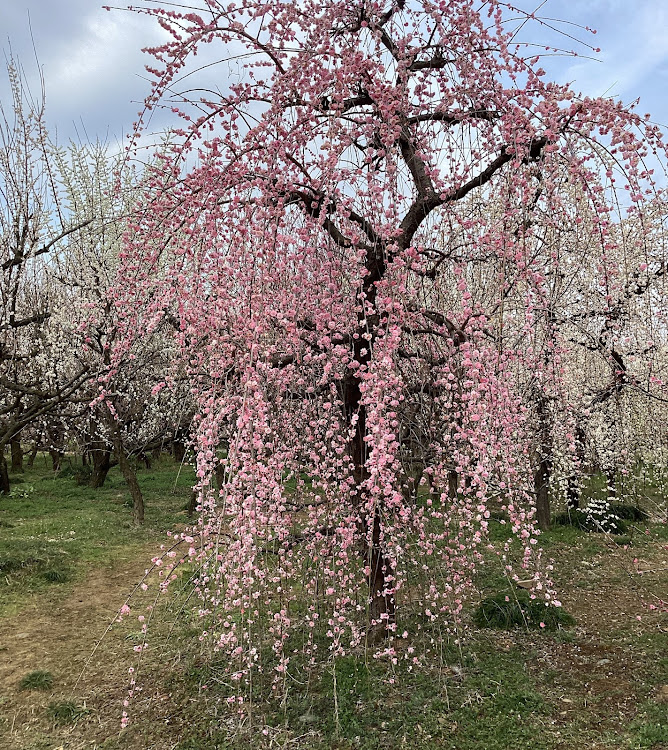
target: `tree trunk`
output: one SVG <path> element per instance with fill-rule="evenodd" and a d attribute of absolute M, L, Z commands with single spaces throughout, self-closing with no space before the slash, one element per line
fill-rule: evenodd
<path fill-rule="evenodd" d="M 357 505 L 360 510 L 358 525 L 360 537 L 360 555 L 364 563 L 364 570 L 368 585 L 368 622 L 367 639 L 370 644 L 378 643 L 390 633 L 389 626 L 393 625 L 396 619 L 393 586 L 394 570 L 382 551 L 382 533 L 380 513 L 376 510 L 372 519 L 365 518 L 365 497 L 361 488 L 369 477 L 366 461 L 366 408 L 362 401 L 359 381 L 354 374 L 348 376 L 343 383 L 343 400 L 349 425 L 354 424 L 353 415 L 357 417 L 354 436 L 349 447 L 354 467 L 354 476 L 357 489 Z"/>
<path fill-rule="evenodd" d="M 550 528 L 551 516 L 549 492 L 550 478 L 550 466 L 549 462 L 546 458 L 541 457 L 537 468 L 534 473 L 534 483 L 536 498 L 537 524 L 541 530 L 546 530 Z"/>
<path fill-rule="evenodd" d="M 63 452 L 54 448 L 50 448 L 49 452 L 52 462 L 52 468 L 55 473 L 59 472 L 62 466 L 62 461 L 64 456 Z"/>
<path fill-rule="evenodd" d="M 95 441 L 91 443 L 91 448 L 89 453 L 92 465 L 92 471 L 89 486 L 95 489 L 101 488 L 103 486 L 111 466 L 111 448 L 103 441 Z"/>
<path fill-rule="evenodd" d="M 116 448 L 120 469 L 130 491 L 133 502 L 133 522 L 137 525 L 143 524 L 144 520 L 144 505 L 143 496 L 134 470 L 126 455 L 123 447 L 120 441 Z"/>
<path fill-rule="evenodd" d="M 107 417 L 107 423 L 109 427 L 120 468 L 122 474 L 130 491 L 133 502 L 133 521 L 136 526 L 144 523 L 145 508 L 143 497 L 137 478 L 136 474 L 126 454 L 122 439 L 121 431 L 117 421 L 112 414 L 108 410 Z"/>
<path fill-rule="evenodd" d="M 198 493 L 193 489 L 190 497 L 187 511 L 188 517 L 192 518 L 194 516 L 197 506 Z"/>
<path fill-rule="evenodd" d="M 39 449 L 39 445 L 36 440 L 31 449 L 27 459 L 27 464 L 28 468 L 32 468 L 37 455 Z"/>
<path fill-rule="evenodd" d="M 11 457 L 11 473 L 24 473 L 23 460 L 23 450 L 19 438 L 15 437 L 10 441 Z"/>
<path fill-rule="evenodd" d="M 0 495 L 9 495 L 10 491 L 10 483 L 7 462 L 4 455 L 4 446 L 0 448 Z"/>
<path fill-rule="evenodd" d="M 185 444 L 181 441 L 176 439 L 172 441 L 172 453 L 174 460 L 179 463 L 183 462 L 185 458 L 186 450 Z"/>
<path fill-rule="evenodd" d="M 534 470 L 534 486 L 536 501 L 536 516 L 538 527 L 542 530 L 550 529 L 551 519 L 550 499 L 549 494 L 552 466 L 552 439 L 550 414 L 548 400 L 543 391 L 536 391 L 536 408 L 538 420 L 538 434 L 539 444 L 536 449 L 536 457 L 537 465 Z"/>

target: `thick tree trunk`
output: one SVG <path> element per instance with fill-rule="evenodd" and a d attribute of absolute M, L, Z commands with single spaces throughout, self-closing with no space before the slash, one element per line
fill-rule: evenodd
<path fill-rule="evenodd" d="M 23 460 L 24 456 L 19 437 L 15 437 L 10 441 L 11 457 L 11 473 L 24 473 Z"/>
<path fill-rule="evenodd" d="M 536 458 L 537 464 L 534 470 L 534 486 L 536 501 L 536 518 L 538 526 L 542 531 L 550 528 L 551 520 L 550 498 L 549 494 L 552 468 L 552 451 L 553 447 L 552 440 L 550 415 L 548 399 L 542 391 L 537 391 L 535 395 L 538 420 L 538 434 L 539 444 L 536 449 Z"/>
<path fill-rule="evenodd" d="M 0 495 L 9 495 L 10 491 L 10 483 L 7 462 L 4 455 L 4 446 L 0 448 Z"/>
<path fill-rule="evenodd" d="M 361 397 L 358 378 L 350 374 L 343 383 L 343 398 L 349 423 L 353 424 L 352 415 L 357 416 L 355 433 L 350 445 L 350 452 L 354 467 L 355 482 L 358 489 L 357 504 L 360 510 L 360 518 L 358 525 L 361 541 L 360 550 L 368 586 L 368 620 L 367 641 L 372 644 L 378 642 L 389 635 L 389 626 L 393 625 L 396 619 L 393 586 L 394 570 L 382 551 L 382 533 L 380 513 L 377 509 L 372 519 L 365 517 L 365 495 L 362 488 L 369 476 L 366 464 L 366 409 Z"/>
<path fill-rule="evenodd" d="M 368 557 L 368 575 L 370 602 L 369 607 L 369 626 L 367 637 L 370 644 L 378 642 L 389 634 L 388 626 L 395 623 L 396 617 L 396 610 L 393 589 L 393 576 L 394 572 L 389 562 L 382 553 L 381 527 L 379 514 L 377 510 L 373 517 L 372 545 L 366 549 Z"/>
<path fill-rule="evenodd" d="M 92 471 L 89 486 L 95 489 L 101 488 L 104 484 L 109 471 L 111 467 L 111 448 L 103 441 L 94 441 L 89 452 L 92 466 Z"/>
<path fill-rule="evenodd" d="M 198 494 L 195 490 L 192 489 L 187 511 L 188 517 L 192 518 L 194 515 L 197 508 L 197 504 Z"/>

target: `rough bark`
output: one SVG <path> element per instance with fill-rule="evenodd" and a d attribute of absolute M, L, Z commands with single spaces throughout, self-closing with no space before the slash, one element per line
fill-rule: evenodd
<path fill-rule="evenodd" d="M 194 516 L 197 506 L 198 493 L 193 489 L 190 496 L 187 512 L 188 517 L 192 518 Z"/>
<path fill-rule="evenodd" d="M 90 487 L 96 489 L 101 488 L 104 484 L 109 471 L 111 467 L 111 448 L 103 441 L 99 440 L 92 442 L 89 453 L 92 466 L 91 477 L 89 483 Z"/>
<path fill-rule="evenodd" d="M 537 521 L 538 525 L 541 530 L 546 530 L 550 528 L 551 518 L 550 500 L 549 496 L 550 474 L 550 463 L 545 457 L 541 457 L 537 467 L 534 472 L 534 485 L 536 497 L 536 503 Z"/>
<path fill-rule="evenodd" d="M 11 457 L 11 473 L 24 473 L 23 460 L 24 456 L 19 437 L 15 437 L 10 441 Z"/>
<path fill-rule="evenodd" d="M 134 524 L 137 525 L 143 524 L 144 520 L 145 510 L 143 495 L 137 479 L 137 476 L 128 457 L 124 447 L 120 428 L 116 420 L 109 411 L 106 416 L 108 425 L 121 472 L 130 491 L 133 503 L 133 510 L 132 515 Z"/>
<path fill-rule="evenodd" d="M 10 483 L 7 462 L 4 455 L 4 446 L 0 450 L 0 495 L 8 495 L 10 492 Z"/>
<path fill-rule="evenodd" d="M 117 444 L 116 449 L 120 469 L 130 491 L 133 502 L 133 522 L 137 525 L 143 524 L 145 511 L 143 496 L 134 470 L 131 463 L 128 459 L 122 444 Z"/>
<path fill-rule="evenodd" d="M 185 460 L 186 448 L 184 443 L 179 440 L 172 440 L 172 453 L 174 460 L 181 464 Z"/>

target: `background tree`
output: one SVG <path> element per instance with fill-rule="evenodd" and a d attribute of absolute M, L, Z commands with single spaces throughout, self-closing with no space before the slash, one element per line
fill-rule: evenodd
<path fill-rule="evenodd" d="M 16 469 L 20 462 L 20 436 L 23 429 L 73 395 L 90 375 L 85 367 L 70 367 L 53 344 L 57 339 L 51 330 L 54 300 L 59 296 L 49 272 L 52 259 L 65 239 L 82 224 L 74 225 L 57 212 L 58 197 L 47 154 L 49 146 L 44 120 L 44 97 L 35 101 L 25 89 L 20 70 L 12 60 L 7 68 L 13 97 L 9 108 L 0 105 L 0 264 L 2 271 L 0 290 L 0 493 L 9 493 L 9 480 L 4 452 L 7 445 L 12 444 L 13 465 Z"/>

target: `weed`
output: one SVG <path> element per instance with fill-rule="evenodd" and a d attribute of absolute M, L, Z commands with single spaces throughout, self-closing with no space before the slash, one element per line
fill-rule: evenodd
<path fill-rule="evenodd" d="M 52 688 L 54 680 L 53 676 L 50 672 L 42 670 L 36 670 L 25 675 L 19 683 L 19 689 L 24 690 L 41 690 L 46 691 Z"/>
<path fill-rule="evenodd" d="M 49 569 L 42 573 L 43 578 L 50 583 L 62 583 L 66 582 L 70 580 L 70 575 L 68 571 L 61 569 Z"/>
<path fill-rule="evenodd" d="M 503 592 L 487 598 L 482 601 L 474 614 L 474 622 L 479 626 L 506 629 L 511 629 L 516 626 L 521 626 L 533 629 L 555 630 L 575 624 L 574 618 L 559 607 L 546 606 L 544 601 L 537 599 L 533 599 L 524 591 L 507 593 Z"/>
<path fill-rule="evenodd" d="M 81 706 L 72 701 L 63 701 L 61 702 L 54 702 L 50 703 L 47 709 L 47 714 L 55 723 L 63 725 L 68 724 L 74 724 L 80 719 L 90 714 L 90 710 L 85 705 Z"/>

